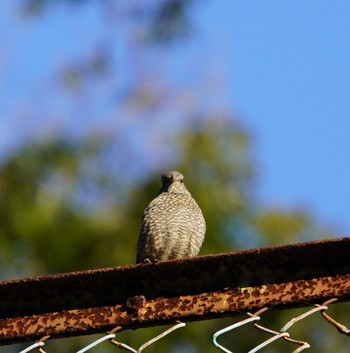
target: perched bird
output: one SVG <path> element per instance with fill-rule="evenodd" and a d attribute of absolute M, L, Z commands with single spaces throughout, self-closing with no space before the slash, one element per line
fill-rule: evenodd
<path fill-rule="evenodd" d="M 145 210 L 142 219 L 140 233 L 137 245 L 137 263 L 142 262 L 154 262 L 160 260 L 165 260 L 196 256 L 204 240 L 206 226 L 204 218 L 201 210 L 183 183 L 184 176 L 179 171 L 167 171 L 161 176 L 162 186 L 157 197 L 153 199 Z"/>

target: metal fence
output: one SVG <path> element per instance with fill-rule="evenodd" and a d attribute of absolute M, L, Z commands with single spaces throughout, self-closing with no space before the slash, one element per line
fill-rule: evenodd
<path fill-rule="evenodd" d="M 289 332 L 290 327 L 311 315 L 320 315 L 342 334 L 350 336 L 350 330 L 327 313 L 328 307 L 350 299 L 350 237 L 334 239 L 263 248 L 149 264 L 142 264 L 62 274 L 0 282 L 0 344 L 4 345 L 31 340 L 31 344 L 20 353 L 36 350 L 43 353 L 49 339 L 105 332 L 103 336 L 76 352 L 83 353 L 106 341 L 119 348 L 134 352 L 140 352 L 169 333 L 184 326 L 186 322 L 246 314 L 243 318 L 213 334 L 212 342 L 216 348 L 225 352 L 233 352 L 232 348 L 224 347 L 220 337 L 247 324 L 272 336 L 248 352 L 256 352 L 277 340 L 282 340 L 294 347 L 292 352 L 299 352 L 310 347 L 309 343 L 292 336 Z M 137 349 L 117 340 L 117 333 L 123 330 L 162 325 L 175 325 Z M 266 312 L 277 309 L 289 309 L 297 307 L 307 307 L 303 313 L 285 323 L 279 330 L 273 330 L 260 323 Z"/>

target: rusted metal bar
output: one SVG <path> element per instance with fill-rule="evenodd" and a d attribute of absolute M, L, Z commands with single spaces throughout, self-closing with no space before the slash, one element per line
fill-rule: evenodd
<path fill-rule="evenodd" d="M 189 321 L 200 320 L 237 314 L 242 311 L 253 310 L 266 306 L 280 309 L 319 303 L 334 297 L 344 300 L 350 300 L 350 237 L 335 239 L 256 249 L 149 264 L 142 264 L 95 270 L 0 282 L 0 344 L 19 342 L 29 338 L 34 340 L 46 335 L 57 337 L 87 334 L 120 326 L 124 329 L 132 329 L 170 323 L 176 320 Z"/>

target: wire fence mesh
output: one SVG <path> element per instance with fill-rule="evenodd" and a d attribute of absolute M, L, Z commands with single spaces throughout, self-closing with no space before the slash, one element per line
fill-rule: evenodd
<path fill-rule="evenodd" d="M 278 330 L 271 329 L 260 323 L 264 321 L 264 316 L 270 309 L 265 307 L 253 313 L 247 312 L 244 318 L 232 324 L 217 331 L 212 334 L 212 344 L 216 347 L 218 352 L 222 351 L 226 353 L 230 353 L 239 352 L 235 349 L 235 341 L 233 341 L 231 347 L 227 347 L 219 343 L 219 337 L 223 335 L 228 335 L 246 325 L 250 325 L 253 335 L 255 330 L 259 330 L 271 336 L 271 337 L 251 348 L 247 353 L 255 353 L 267 347 L 272 344 L 277 340 L 283 340 L 286 344 L 283 352 L 287 352 L 298 353 L 311 347 L 312 343 L 293 336 L 289 331 L 292 326 L 296 324 L 301 325 L 303 320 L 312 315 L 317 315 L 321 314 L 321 317 L 336 329 L 339 333 L 350 337 L 350 329 L 345 325 L 326 313 L 330 305 L 339 302 L 338 298 L 333 298 L 321 304 L 315 304 L 312 308 L 289 320 Z M 87 345 L 75 352 L 78 353 L 84 353 L 88 351 L 101 351 L 97 346 L 104 344 L 110 344 L 120 349 L 135 353 L 140 353 L 144 351 L 158 340 L 165 339 L 167 335 L 180 328 L 184 328 L 186 324 L 178 321 L 177 323 L 160 334 L 144 343 L 138 348 L 132 347 L 125 343 L 118 341 L 117 336 L 122 327 L 118 326 L 101 337 L 99 337 Z M 50 336 L 44 336 L 38 341 L 17 352 L 20 353 L 37 352 L 44 353 L 50 353 Z M 209 334 L 203 336 L 209 340 Z M 242 338 L 238 336 L 236 343 Z M 290 349 L 293 344 L 296 348 Z"/>

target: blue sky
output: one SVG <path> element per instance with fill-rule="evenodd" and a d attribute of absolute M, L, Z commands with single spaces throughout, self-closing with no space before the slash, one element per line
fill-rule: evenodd
<path fill-rule="evenodd" d="M 350 12 L 350 1 L 278 1 L 266 0 L 253 2 L 239 1 L 210 2 L 198 15 L 198 21 L 205 34 L 201 34 L 209 53 L 211 48 L 218 48 L 227 66 L 226 89 L 232 107 L 243 121 L 253 132 L 255 152 L 258 164 L 259 178 L 258 194 L 262 202 L 291 209 L 301 207 L 311 210 L 323 224 L 335 226 L 340 235 L 350 235 L 350 137 L 350 22 L 348 16 Z"/>
<path fill-rule="evenodd" d="M 200 89 L 207 105 L 231 110 L 251 133 L 258 174 L 257 195 L 263 204 L 290 209 L 300 207 L 310 210 L 321 224 L 334 226 L 338 235 L 350 235 L 350 138 L 350 22 L 348 18 L 350 11 L 350 1 L 276 1 L 269 0 L 249 2 L 241 0 L 194 2 L 190 15 L 194 22 L 194 33 L 191 42 L 178 49 L 169 57 L 164 57 L 164 71 L 176 62 L 177 77 L 172 80 L 180 89 L 185 76 L 195 87 L 210 81 L 210 87 Z M 0 90 L 0 150 L 2 154 L 11 146 L 28 138 L 29 134 L 44 134 L 57 130 L 67 131 L 93 129 L 103 114 L 105 126 L 109 126 L 113 108 L 109 109 L 100 102 L 114 83 L 108 81 L 97 91 L 89 87 L 85 100 L 70 99 L 54 85 L 55 74 L 66 56 L 79 59 L 97 39 L 103 28 L 97 3 L 74 10 L 61 6 L 47 12 L 40 21 L 24 21 L 16 16 L 14 2 L 1 2 L 0 7 L 0 76 L 3 84 Z M 84 115 L 81 105 L 87 106 L 87 111 L 93 111 L 92 117 L 79 125 L 75 118 Z M 201 66 L 193 75 L 187 75 L 189 67 Z M 128 55 L 119 49 L 118 56 Z M 118 37 L 118 27 L 112 34 Z M 167 110 L 168 118 L 175 119 Z M 121 126 L 114 122 L 116 130 Z"/>

